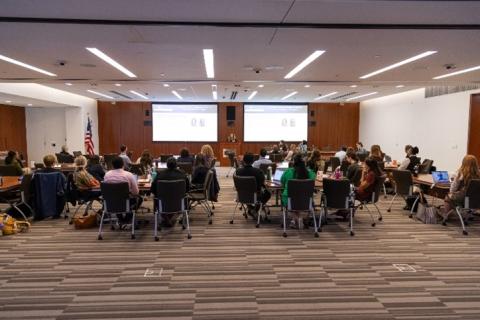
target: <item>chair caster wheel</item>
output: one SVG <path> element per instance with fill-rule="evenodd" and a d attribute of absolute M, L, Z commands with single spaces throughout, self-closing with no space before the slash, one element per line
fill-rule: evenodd
<path fill-rule="evenodd" d="M 462 234 L 463 232 L 463 235 L 468 235 L 468 232 L 465 230 L 463 230 Z"/>
<path fill-rule="evenodd" d="M 322 229 L 320 228 L 319 227 L 318 232 L 322 232 Z"/>
<path fill-rule="evenodd" d="M 447 223 L 446 222 L 442 222 L 443 227 L 444 226 L 447 226 Z"/>
<path fill-rule="evenodd" d="M 115 228 L 112 224 L 112 226 L 110 226 L 110 230 L 113 230 L 111 231 L 115 230 Z"/>
<path fill-rule="evenodd" d="M 231 221 L 228 223 L 233 224 L 233 220 L 229 220 Z"/>
<path fill-rule="evenodd" d="M 103 237 L 100 235 L 98 235 L 97 239 L 99 240 L 103 240 Z"/>
<path fill-rule="evenodd" d="M 355 235 L 354 231 L 350 231 L 350 236 L 354 236 Z"/>
<path fill-rule="evenodd" d="M 214 222 L 212 220 L 209 220 L 208 224 L 210 225 Z"/>
<path fill-rule="evenodd" d="M 186 228 L 186 227 L 182 225 L 182 230 L 185 230 Z"/>
<path fill-rule="evenodd" d="M 157 235 L 154 239 L 155 241 L 159 241 L 159 237 Z"/>
<path fill-rule="evenodd" d="M 186 237 L 189 239 L 193 238 L 192 237 L 192 235 L 190 234 Z"/>
<path fill-rule="evenodd" d="M 212 204 L 212 210 L 216 209 L 215 208 L 214 204 L 213 206 Z"/>
<path fill-rule="evenodd" d="M 391 212 L 391 209 L 387 209 L 387 212 Z"/>
<path fill-rule="evenodd" d="M 69 221 L 69 225 L 72 225 L 73 223 L 73 221 Z"/>
<path fill-rule="evenodd" d="M 464 225 L 468 226 L 469 224 L 469 222 L 468 221 L 464 221 Z"/>
<path fill-rule="evenodd" d="M 260 226 L 257 222 L 256 227 L 256 228 L 260 228 L 258 227 Z"/>
<path fill-rule="evenodd" d="M 287 233 L 285 231 L 283 234 L 284 239 L 285 238 L 287 237 Z"/>
<path fill-rule="evenodd" d="M 378 220 L 381 221 L 383 220 L 383 217 L 379 217 Z"/>
<path fill-rule="evenodd" d="M 376 226 L 376 223 L 372 223 L 371 226 L 374 227 Z"/>
<path fill-rule="evenodd" d="M 319 233 L 317 232 L 315 232 L 314 235 L 315 238 L 318 238 L 319 237 Z"/>
<path fill-rule="evenodd" d="M 137 237 L 135 235 L 131 235 L 131 239 L 135 239 Z"/>
<path fill-rule="evenodd" d="M 409 218 L 412 219 L 413 217 L 413 215 L 409 215 Z"/>

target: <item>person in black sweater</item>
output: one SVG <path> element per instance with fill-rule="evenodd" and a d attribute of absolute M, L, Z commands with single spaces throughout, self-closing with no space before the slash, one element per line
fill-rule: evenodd
<path fill-rule="evenodd" d="M 189 150 L 186 148 L 182 148 L 180 152 L 180 156 L 177 160 L 177 162 L 188 163 L 192 163 L 193 165 L 194 159 L 192 156 L 190 156 Z"/>
<path fill-rule="evenodd" d="M 235 174 L 238 176 L 251 176 L 255 177 L 256 181 L 258 198 L 262 204 L 266 204 L 271 197 L 271 193 L 266 189 L 264 184 L 265 182 L 265 177 L 263 172 L 259 169 L 252 166 L 254 159 L 254 155 L 248 152 L 244 155 L 243 160 L 244 166 L 237 169 Z M 255 211 L 259 210 L 255 207 Z M 254 208 L 249 208 L 252 209 Z"/>
<path fill-rule="evenodd" d="M 351 152 L 347 152 L 346 159 L 349 163 L 349 165 L 346 172 L 346 176 L 347 178 L 353 185 L 358 187 L 359 186 L 362 175 L 362 168 L 358 163 L 358 159 L 357 154 L 353 151 L 349 151 Z"/>
<path fill-rule="evenodd" d="M 87 168 L 88 173 L 89 173 L 98 181 L 103 181 L 105 175 L 105 171 L 101 164 L 100 163 L 100 159 L 98 155 L 94 155 L 89 158 Z"/>
<path fill-rule="evenodd" d="M 205 158 L 203 154 L 200 153 L 196 155 L 191 180 L 192 185 L 193 185 L 198 189 L 203 188 L 203 185 L 205 181 L 209 169 L 206 165 L 205 160 Z"/>

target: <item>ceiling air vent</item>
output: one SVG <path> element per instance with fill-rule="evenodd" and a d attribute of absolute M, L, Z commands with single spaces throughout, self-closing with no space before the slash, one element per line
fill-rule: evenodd
<path fill-rule="evenodd" d="M 238 92 L 236 91 L 232 91 L 230 98 L 231 100 L 235 100 L 237 96 Z"/>
<path fill-rule="evenodd" d="M 429 87 L 425 88 L 425 98 L 429 98 L 437 96 L 450 94 L 460 92 L 479 89 L 480 88 L 480 84 L 471 83 L 473 84 L 468 84 L 453 86 L 439 86 Z"/>
<path fill-rule="evenodd" d="M 331 98 L 331 100 L 337 100 L 345 98 L 350 96 L 353 95 L 357 94 L 359 92 L 351 92 L 338 96 Z"/>
<path fill-rule="evenodd" d="M 111 90 L 110 93 L 112 93 L 116 95 L 120 96 L 127 99 L 131 100 L 131 97 L 130 97 L 119 92 L 114 90 Z"/>

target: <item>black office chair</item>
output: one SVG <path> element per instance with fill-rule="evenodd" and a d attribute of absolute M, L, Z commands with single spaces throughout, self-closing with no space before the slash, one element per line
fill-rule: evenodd
<path fill-rule="evenodd" d="M 468 219 L 472 214 L 476 210 L 480 210 L 480 179 L 471 180 L 466 190 L 466 194 L 463 206 L 456 206 L 455 211 L 461 223 L 463 235 L 468 235 L 468 231 L 466 230 L 466 226 L 468 223 Z M 445 215 L 442 221 L 442 224 L 445 225 L 449 215 Z"/>
<path fill-rule="evenodd" d="M 271 164 L 262 163 L 259 168 L 266 176 L 268 173 L 268 168 L 270 167 L 272 171 L 272 176 L 275 173 L 277 165 L 275 165 L 277 164 L 272 162 Z"/>
<path fill-rule="evenodd" d="M 17 167 L 16 167 L 12 165 L 1 165 L 0 168 L 0 176 L 19 176 L 18 172 L 17 171 Z"/>
<path fill-rule="evenodd" d="M 73 156 L 68 154 L 57 153 L 55 154 L 57 159 L 58 163 L 62 164 L 63 163 L 72 163 L 74 162 L 74 158 Z"/>
<path fill-rule="evenodd" d="M 177 164 L 178 168 L 186 174 L 186 175 L 191 176 L 193 171 L 193 163 L 191 162 L 178 162 Z"/>
<path fill-rule="evenodd" d="M 142 164 L 131 164 L 129 170 L 131 173 L 135 175 L 141 177 L 139 176 L 144 176 L 145 174 Z"/>
<path fill-rule="evenodd" d="M 322 221 L 326 220 L 328 213 L 328 209 L 345 210 L 349 210 L 349 218 L 350 222 L 349 225 L 350 229 L 349 231 L 351 236 L 355 235 L 354 234 L 353 225 L 353 217 L 354 213 L 353 198 L 350 181 L 346 180 L 338 180 L 323 178 L 323 188 L 321 208 L 321 213 L 319 219 L 319 231 L 322 232 Z"/>
<path fill-rule="evenodd" d="M 212 217 L 213 213 L 209 203 L 211 200 L 210 194 L 210 190 L 212 183 L 214 174 L 212 170 L 209 170 L 206 176 L 205 181 L 203 185 L 203 188 L 199 189 L 195 189 L 189 190 L 188 194 L 189 204 L 189 208 L 190 208 L 197 204 L 202 206 L 206 210 L 208 219 L 209 219 L 208 223 L 211 224 L 213 223 Z"/>
<path fill-rule="evenodd" d="M 174 156 L 172 155 L 174 154 L 163 154 L 161 155 L 160 156 L 160 162 L 162 163 L 166 163 L 169 158 Z"/>
<path fill-rule="evenodd" d="M 155 219 L 154 228 L 154 237 L 155 241 L 159 241 L 158 233 L 161 229 L 158 222 L 158 215 L 167 214 L 172 214 L 181 213 L 183 217 L 183 224 L 182 222 L 183 229 L 187 228 L 188 235 L 188 239 L 192 239 L 189 223 L 188 211 L 186 207 L 186 184 L 185 180 L 157 180 L 157 191 L 155 196 L 156 208 L 154 215 Z"/>
<path fill-rule="evenodd" d="M 424 159 L 426 160 L 423 160 L 422 164 L 420 164 L 419 170 L 419 174 L 430 174 L 433 164 L 434 161 L 429 159 Z"/>
<path fill-rule="evenodd" d="M 375 227 L 376 223 L 371 211 L 369 207 L 369 205 L 373 205 L 375 208 L 378 214 L 378 220 L 381 221 L 383 220 L 382 214 L 377 205 L 383 187 L 385 182 L 386 176 L 381 176 L 376 179 L 373 193 L 371 198 L 367 200 L 361 201 L 359 201 L 360 205 L 356 206 L 355 209 L 358 209 L 359 207 L 366 208 L 369 214 L 372 221 L 371 226 Z"/>
<path fill-rule="evenodd" d="M 239 166 L 238 159 L 237 161 L 236 154 L 233 152 L 228 152 L 227 155 L 230 163 L 230 167 L 226 175 L 226 178 L 228 178 L 232 170 L 235 171 Z"/>
<path fill-rule="evenodd" d="M 286 222 L 288 213 L 293 211 L 298 212 L 307 212 L 312 215 L 313 220 L 314 224 L 314 237 L 319 237 L 318 232 L 317 223 L 314 210 L 314 205 L 313 198 L 315 187 L 315 181 L 308 179 L 292 179 L 288 181 L 288 200 L 287 207 L 282 208 L 283 216 L 283 237 L 287 237 L 286 226 Z"/>
<path fill-rule="evenodd" d="M 409 170 L 393 170 L 392 175 L 394 183 L 394 188 L 395 192 L 393 197 L 387 210 L 387 212 L 391 212 L 391 208 L 396 197 L 399 196 L 406 201 L 408 197 L 413 196 L 413 189 L 414 185 L 413 181 L 412 174 Z M 414 217 L 413 216 L 413 211 L 417 203 L 420 199 L 420 195 L 417 193 L 413 204 L 410 211 L 410 218 Z"/>
<path fill-rule="evenodd" d="M 281 163 L 283 160 L 283 155 L 281 154 L 271 154 L 269 157 L 270 160 L 274 163 Z"/>
<path fill-rule="evenodd" d="M 60 217 L 65 208 L 65 193 L 66 179 L 63 173 L 59 171 L 55 171 L 53 172 L 36 172 L 33 179 L 34 201 L 35 218 L 37 220 L 49 217 Z M 67 218 L 66 214 L 64 218 Z"/>
<path fill-rule="evenodd" d="M 330 157 L 330 159 L 325 165 L 324 169 L 324 173 L 326 173 L 328 171 L 328 167 L 331 167 L 331 171 L 334 172 L 336 168 L 340 166 L 341 165 L 340 160 L 338 157 Z"/>
<path fill-rule="evenodd" d="M 115 157 L 117 157 L 117 154 L 104 154 L 103 157 L 104 163 L 107 170 L 112 170 L 113 168 L 112 162 Z"/>
<path fill-rule="evenodd" d="M 132 218 L 131 239 L 135 239 L 135 211 L 131 211 L 130 203 L 129 186 L 127 182 L 121 183 L 109 183 L 101 182 L 101 190 L 103 201 L 103 210 L 101 218 L 100 223 L 98 234 L 98 240 L 103 240 L 102 229 L 105 216 L 109 216 L 109 221 L 112 231 L 114 228 L 113 221 L 118 221 L 117 214 L 127 214 L 132 213 Z"/>
<path fill-rule="evenodd" d="M 29 204 L 30 198 L 30 190 L 32 178 L 32 174 L 27 174 L 22 177 L 22 180 L 19 189 L 8 192 L 0 197 L 0 202 L 4 202 L 8 203 L 10 207 L 5 210 L 9 215 L 18 220 L 23 219 L 26 221 L 33 218 L 34 214 L 34 210 L 32 208 Z"/>
<path fill-rule="evenodd" d="M 35 162 L 34 165 L 35 169 L 44 169 L 45 167 L 46 166 L 42 163 L 39 163 Z"/>
<path fill-rule="evenodd" d="M 94 201 L 102 202 L 101 198 L 88 190 L 84 191 L 78 189 L 75 183 L 74 178 L 74 174 L 70 173 L 67 177 L 66 196 L 67 207 L 69 202 L 72 206 L 76 206 L 75 212 L 70 219 L 69 224 L 73 224 L 75 218 L 78 213 L 83 206 L 84 208 L 84 217 L 88 214 L 89 210 L 92 210 Z"/>
<path fill-rule="evenodd" d="M 257 191 L 257 185 L 255 177 L 251 176 L 237 176 L 235 173 L 233 176 L 234 184 L 236 191 L 237 195 L 235 201 L 236 201 L 236 205 L 229 224 L 233 224 L 236 211 L 239 204 L 244 212 L 244 216 L 247 220 L 248 217 L 247 212 L 249 205 L 254 207 L 259 206 L 259 209 L 257 213 L 257 220 L 256 227 L 258 228 L 260 225 L 261 213 L 263 206 L 261 202 L 259 201 Z"/>

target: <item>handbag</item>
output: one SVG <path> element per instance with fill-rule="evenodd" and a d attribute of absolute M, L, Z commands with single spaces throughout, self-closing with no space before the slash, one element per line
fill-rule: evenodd
<path fill-rule="evenodd" d="M 423 195 L 423 193 L 420 193 L 420 199 L 418 203 L 417 213 L 416 214 L 416 218 L 426 224 L 437 224 L 437 208 L 428 204 Z"/>
<path fill-rule="evenodd" d="M 84 216 L 76 216 L 74 219 L 74 225 L 76 229 L 83 229 L 92 228 L 96 226 L 97 224 L 97 213 L 91 213 Z"/>

